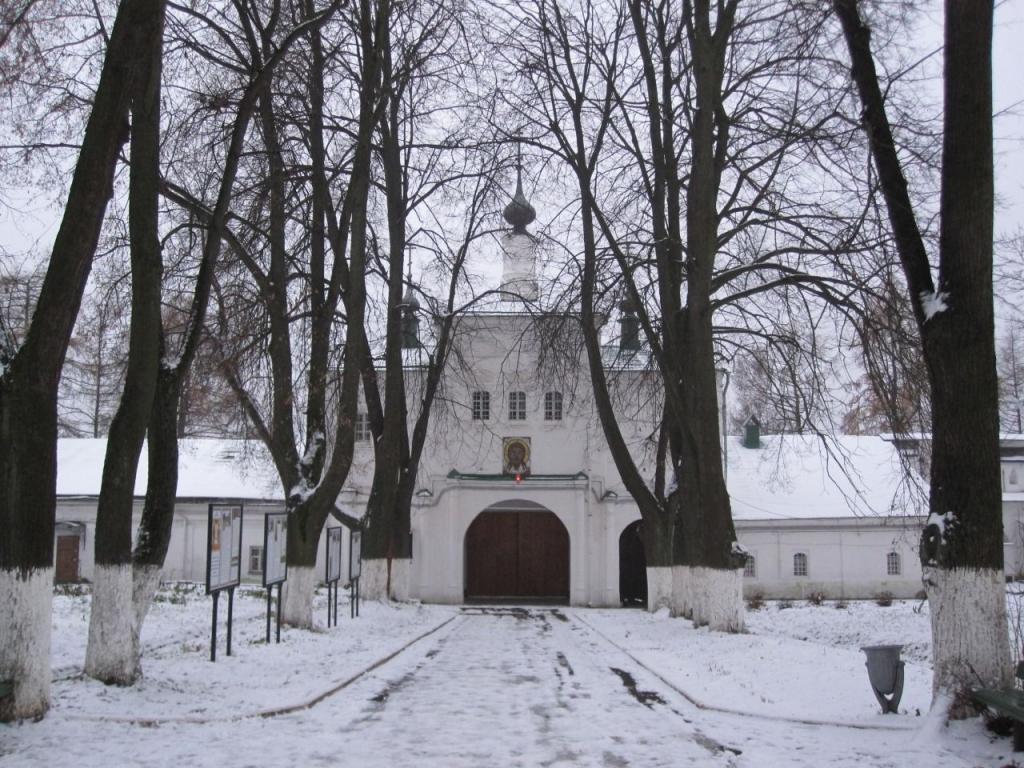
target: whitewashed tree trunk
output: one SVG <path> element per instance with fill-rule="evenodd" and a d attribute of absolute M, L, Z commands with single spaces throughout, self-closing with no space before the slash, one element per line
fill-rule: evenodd
<path fill-rule="evenodd" d="M 930 567 L 923 570 L 931 617 L 934 673 L 933 678 L 933 694 L 937 700 L 941 694 L 953 694 L 953 707 L 957 707 L 956 693 L 975 687 L 999 688 L 1012 686 L 1011 656 L 1008 638 L 1004 574 L 998 570 L 948 569 Z M 968 670 L 969 679 L 964 679 L 964 670 Z"/>
<path fill-rule="evenodd" d="M 3 720 L 41 717 L 49 707 L 51 624 L 53 589 L 53 568 L 32 570 L 25 578 L 15 569 L 0 569 L 0 604 L 3 608 L 0 623 L 0 680 L 14 680 L 13 694 L 2 707 Z"/>
<path fill-rule="evenodd" d="M 690 618 L 692 614 L 695 585 L 693 581 L 692 568 L 685 566 L 674 566 L 670 569 L 671 575 L 669 604 L 672 616 Z"/>
<path fill-rule="evenodd" d="M 313 629 L 313 596 L 318 581 L 315 567 L 305 566 L 289 566 L 287 579 L 284 584 L 281 610 L 282 622 L 293 627 L 304 629 Z"/>
<path fill-rule="evenodd" d="M 646 567 L 648 606 L 648 610 L 654 612 L 662 608 L 672 608 L 673 577 L 672 568 L 668 566 Z"/>
<path fill-rule="evenodd" d="M 689 577 L 693 585 L 692 596 L 692 619 L 695 626 L 707 626 L 714 631 L 733 632 L 742 632 L 744 628 L 744 613 L 742 595 L 742 569 L 718 569 L 703 567 L 693 567 Z"/>
<path fill-rule="evenodd" d="M 390 600 L 391 596 L 388 592 L 388 577 L 387 558 L 380 557 L 362 561 L 359 577 L 359 597 L 384 602 Z M 394 573 L 393 568 L 396 560 L 392 560 L 392 581 Z"/>
<path fill-rule="evenodd" d="M 411 583 L 411 560 L 407 558 L 393 558 L 390 562 L 390 589 L 389 585 L 389 567 L 387 558 L 363 559 L 361 566 L 361 574 L 359 584 L 361 597 L 369 600 L 384 601 L 407 601 L 410 595 Z"/>
<path fill-rule="evenodd" d="M 396 558 L 391 560 L 391 580 L 390 599 L 399 602 L 406 602 L 410 599 L 411 585 L 411 569 L 412 561 L 408 558 Z"/>
<path fill-rule="evenodd" d="M 131 685 L 140 673 L 138 632 L 133 601 L 134 578 L 131 564 L 112 566 L 95 566 L 85 667 L 86 674 L 107 684 Z"/>
<path fill-rule="evenodd" d="M 137 638 L 141 636 L 141 630 L 160 583 L 162 567 L 153 565 L 135 565 L 133 569 L 133 616 L 135 624 L 134 628 Z"/>

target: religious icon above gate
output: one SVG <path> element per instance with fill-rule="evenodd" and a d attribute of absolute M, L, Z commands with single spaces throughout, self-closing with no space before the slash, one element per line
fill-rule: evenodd
<path fill-rule="evenodd" d="M 530 475 L 530 460 L 531 454 L 529 437 L 505 437 L 503 441 L 503 473 L 520 479 Z"/>

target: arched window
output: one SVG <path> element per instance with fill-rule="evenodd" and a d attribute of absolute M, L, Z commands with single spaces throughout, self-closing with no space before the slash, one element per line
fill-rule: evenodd
<path fill-rule="evenodd" d="M 796 553 L 793 557 L 793 572 L 794 576 L 808 576 L 808 559 L 806 553 Z"/>
<path fill-rule="evenodd" d="M 756 578 L 756 558 L 752 555 L 748 555 L 744 567 L 744 577 L 751 578 Z"/>
<path fill-rule="evenodd" d="M 887 570 L 887 575 L 893 576 L 901 574 L 901 558 L 899 553 L 895 552 L 891 552 L 887 554 L 886 562 Z"/>

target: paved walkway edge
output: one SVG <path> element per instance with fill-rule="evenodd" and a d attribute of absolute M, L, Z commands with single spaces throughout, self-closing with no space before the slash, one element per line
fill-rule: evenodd
<path fill-rule="evenodd" d="M 774 721 L 817 726 L 828 726 L 863 730 L 916 731 L 920 728 L 916 725 L 855 723 L 771 715 L 711 705 L 701 701 L 668 679 L 662 674 L 639 659 L 630 652 L 612 640 L 600 630 L 574 612 L 574 618 L 645 670 L 699 709 L 709 711 L 769 721 Z"/>
<path fill-rule="evenodd" d="M 439 631 L 462 615 L 456 614 L 404 644 L 396 650 L 346 679 L 302 702 L 282 707 L 234 714 L 229 716 L 204 718 L 192 716 L 168 717 L 151 717 L 68 715 L 69 720 L 134 724 L 150 727 L 166 724 L 201 724 L 231 722 L 253 718 L 269 718 L 307 710 L 351 685 L 363 677 L 387 663 L 414 645 Z"/>

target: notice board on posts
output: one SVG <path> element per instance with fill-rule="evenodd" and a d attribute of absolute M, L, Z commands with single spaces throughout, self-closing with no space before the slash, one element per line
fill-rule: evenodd
<path fill-rule="evenodd" d="M 342 556 L 343 528 L 339 527 L 327 528 L 326 577 L 325 581 L 329 584 L 336 582 L 341 579 L 342 565 Z"/>
<path fill-rule="evenodd" d="M 264 541 L 263 586 L 267 587 L 284 582 L 287 578 L 287 561 L 286 556 L 287 548 L 288 514 L 284 512 L 265 513 Z"/>
<path fill-rule="evenodd" d="M 361 531 L 352 531 L 350 538 L 349 581 L 359 579 L 361 575 Z"/>
<path fill-rule="evenodd" d="M 206 573 L 206 593 L 212 594 L 226 588 L 237 586 L 240 582 L 242 543 L 242 527 L 243 509 L 242 505 L 208 504 L 207 566 Z"/>

